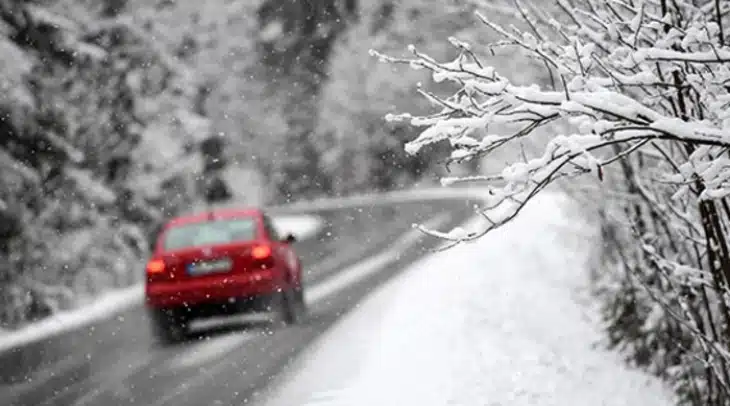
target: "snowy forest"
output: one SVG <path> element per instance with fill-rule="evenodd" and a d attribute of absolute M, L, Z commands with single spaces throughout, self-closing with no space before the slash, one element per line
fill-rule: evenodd
<path fill-rule="evenodd" d="M 504 203 L 512 208 L 501 218 L 485 216 L 493 226 L 469 235 L 446 235 L 423 229 L 456 244 L 478 238 L 511 220 L 532 197 L 549 187 L 560 188 L 584 203 L 581 214 L 599 224 L 604 243 L 596 247 L 591 279 L 608 347 L 620 349 L 629 364 L 647 369 L 671 383 L 686 405 L 730 405 L 730 235 L 730 165 L 730 2 L 715 0 L 398 0 L 254 1 L 130 0 L 0 0 L 0 240 L 0 326 L 11 329 L 55 312 L 77 306 L 107 290 L 132 285 L 142 280 L 140 267 L 149 252 L 151 238 L 164 219 L 201 203 L 231 200 L 264 204 L 399 188 L 440 178 L 445 185 L 464 182 L 492 185 L 492 197 L 485 210 Z"/>
<path fill-rule="evenodd" d="M 402 187 L 420 179 L 430 180 L 437 165 L 428 155 L 415 157 L 404 153 L 403 144 L 417 133 L 408 126 L 387 124 L 382 117 L 394 107 L 429 106 L 406 99 L 418 80 L 428 80 L 428 75 L 381 65 L 366 52 L 373 43 L 396 49 L 403 43 L 423 43 L 469 23 L 463 16 L 417 0 L 406 4 L 333 0 L 320 2 L 262 1 L 195 1 L 80 0 L 36 1 L 0 0 L 1 91 L 0 104 L 0 323 L 9 329 L 63 309 L 78 306 L 106 290 L 139 282 L 153 235 L 164 219 L 202 203 L 229 200 L 250 204 L 273 203 Z M 416 28 L 423 23 L 443 31 L 427 34 Z M 445 57 L 451 48 L 441 45 L 431 50 Z"/>

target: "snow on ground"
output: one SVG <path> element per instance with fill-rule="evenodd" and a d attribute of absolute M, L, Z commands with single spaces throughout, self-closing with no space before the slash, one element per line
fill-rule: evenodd
<path fill-rule="evenodd" d="M 142 284 L 116 290 L 101 295 L 90 302 L 79 308 L 62 312 L 48 318 L 27 325 L 17 330 L 0 330 L 0 352 L 25 344 L 41 340 L 108 318 L 121 311 L 134 305 L 141 303 L 144 297 L 144 290 Z M 323 226 L 323 222 L 320 217 L 312 215 L 271 216 L 277 228 L 283 232 L 291 232 L 301 240 L 314 237 Z"/>
<path fill-rule="evenodd" d="M 38 341 L 88 324 L 96 320 L 104 319 L 133 304 L 141 302 L 143 298 L 143 288 L 140 284 L 130 287 L 113 291 L 103 295 L 79 309 L 62 312 L 34 323 L 29 324 L 22 328 L 17 330 L 0 333 L 0 352 L 5 350 L 28 343 Z"/>
<path fill-rule="evenodd" d="M 424 258 L 367 299 L 322 337 L 297 361 L 264 400 L 267 406 L 290 405 L 441 405 L 510 406 L 533 405 L 549 406 L 620 405 L 656 406 L 674 404 L 671 391 L 654 378 L 625 366 L 617 354 L 599 349 L 593 345 L 602 338 L 602 333 L 592 320 L 590 311 L 578 303 L 577 297 L 586 277 L 585 269 L 594 235 L 593 230 L 572 218 L 565 200 L 553 195 L 543 195 L 526 207 L 516 221 L 478 241 Z"/>
<path fill-rule="evenodd" d="M 314 237 L 324 226 L 324 222 L 320 217 L 313 215 L 272 215 L 272 222 L 274 223 L 274 227 L 283 235 L 290 233 L 294 234 L 299 240 L 302 240 Z"/>

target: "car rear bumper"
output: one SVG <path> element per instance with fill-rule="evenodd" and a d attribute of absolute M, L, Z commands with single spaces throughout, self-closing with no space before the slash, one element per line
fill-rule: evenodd
<path fill-rule="evenodd" d="M 284 288 L 280 272 L 274 269 L 242 273 L 218 275 L 187 279 L 179 281 L 169 281 L 149 283 L 146 286 L 146 306 L 154 308 L 166 308 L 220 302 L 235 298 L 255 297 L 272 293 Z"/>

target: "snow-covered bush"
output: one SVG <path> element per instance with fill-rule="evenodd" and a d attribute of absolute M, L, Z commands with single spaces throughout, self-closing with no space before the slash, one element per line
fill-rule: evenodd
<path fill-rule="evenodd" d="M 196 198 L 192 181 L 196 174 L 195 144 L 199 134 L 207 135 L 207 122 L 193 111 L 192 100 L 197 89 L 193 77 L 177 59 L 120 11 L 105 15 L 100 4 L 84 4 L 82 0 L 46 2 L 5 2 L 0 8 L 0 47 L 17 62 L 0 65 L 4 91 L 0 101 L 0 288 L 0 324 L 13 326 L 75 304 L 86 296 L 139 281 L 148 249 L 148 238 L 165 214 L 173 212 Z"/>
<path fill-rule="evenodd" d="M 198 136 L 208 137 L 214 142 L 223 141 L 222 157 L 215 157 L 205 154 L 207 162 L 160 162 L 162 173 L 183 173 L 197 170 L 198 165 L 210 169 L 210 161 L 216 159 L 219 169 L 207 170 L 199 187 L 203 189 L 216 185 L 225 185 L 229 192 L 239 192 L 234 198 L 249 202 L 249 196 L 256 192 L 252 184 L 243 189 L 236 177 L 253 171 L 259 162 L 257 158 L 271 150 L 271 141 L 285 137 L 286 129 L 281 116 L 281 101 L 266 96 L 266 82 L 259 79 L 261 68 L 256 52 L 256 11 L 263 0 L 240 2 L 217 0 L 202 2 L 175 1 L 153 2 L 142 0 L 128 0 L 126 12 L 135 22 L 146 27 L 150 37 L 172 52 L 188 70 L 198 89 L 194 97 L 196 113 L 204 115 L 207 120 L 201 120 L 195 115 L 188 115 L 190 124 L 202 123 L 207 127 L 196 132 Z M 154 134 L 147 150 L 153 153 L 168 144 L 178 145 L 179 133 L 163 131 L 148 126 L 148 133 Z M 165 121 L 158 120 L 164 127 Z"/>
<path fill-rule="evenodd" d="M 413 57 L 395 58 L 371 51 L 383 61 L 409 64 L 413 69 L 428 69 L 437 82 L 451 82 L 458 90 L 447 98 L 427 89 L 418 91 L 439 109 L 426 117 L 407 114 L 389 115 L 390 119 L 426 128 L 405 149 L 416 154 L 423 146 L 442 141 L 449 141 L 454 149 L 449 159 L 456 162 L 492 156 L 505 148 L 520 149 L 520 143 L 543 144 L 540 154 L 527 154 L 496 173 L 460 179 L 444 179 L 444 183 L 466 181 L 487 182 L 492 188 L 482 213 L 491 226 L 466 235 L 434 234 L 451 239 L 454 244 L 479 237 L 511 220 L 532 197 L 552 184 L 561 182 L 599 216 L 604 236 L 603 265 L 595 274 L 595 285 L 602 302 L 610 345 L 621 348 L 631 363 L 643 366 L 673 382 L 684 404 L 717 405 L 730 403 L 730 298 L 730 249 L 728 245 L 730 179 L 730 3 L 711 0 L 578 1 L 558 0 L 552 4 L 515 2 L 498 9 L 522 18 L 522 28 L 504 26 L 487 17 L 500 3 L 479 1 L 485 11 L 475 14 L 486 30 L 498 33 L 503 39 L 481 50 L 460 38 L 449 38 L 461 54 L 450 62 L 441 62 L 410 46 Z M 522 85 L 511 78 L 513 72 L 500 71 L 483 63 L 482 54 L 516 46 L 548 71 L 547 85 Z M 485 210 L 502 204 L 500 215 L 487 215 Z"/>

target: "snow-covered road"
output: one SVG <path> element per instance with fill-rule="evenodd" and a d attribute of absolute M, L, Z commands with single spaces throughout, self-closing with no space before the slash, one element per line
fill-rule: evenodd
<path fill-rule="evenodd" d="M 673 404 L 671 391 L 653 378 L 625 367 L 617 354 L 597 349 L 595 345 L 602 335 L 587 309 L 576 299 L 584 282 L 590 244 L 594 242 L 592 230 L 576 220 L 565 200 L 555 195 L 545 194 L 528 206 L 516 221 L 474 243 L 462 245 L 419 261 L 367 299 L 325 334 L 282 375 L 261 402 L 268 406 L 315 405 L 436 405 L 515 406 L 528 405 L 561 406 L 612 405 L 663 406 Z"/>
<path fill-rule="evenodd" d="M 396 196 L 380 195 L 369 199 L 327 200 L 295 208 L 282 207 L 273 213 L 282 232 L 293 231 L 302 238 L 294 245 L 305 266 L 306 298 L 311 309 L 308 322 L 293 327 L 266 323 L 265 313 L 207 321 L 215 322 L 194 331 L 186 341 L 172 347 L 157 345 L 149 330 L 149 323 L 141 303 L 141 290 L 135 289 L 102 299 L 99 304 L 68 312 L 0 338 L 0 401 L 0 405 L 144 405 L 185 406 L 250 404 L 282 369 L 313 341 L 368 294 L 422 256 L 425 249 L 435 246 L 436 240 L 415 233 L 410 224 L 415 222 L 448 229 L 462 223 L 471 213 L 468 195 L 447 190 L 421 198 L 420 193 L 400 193 Z"/>

